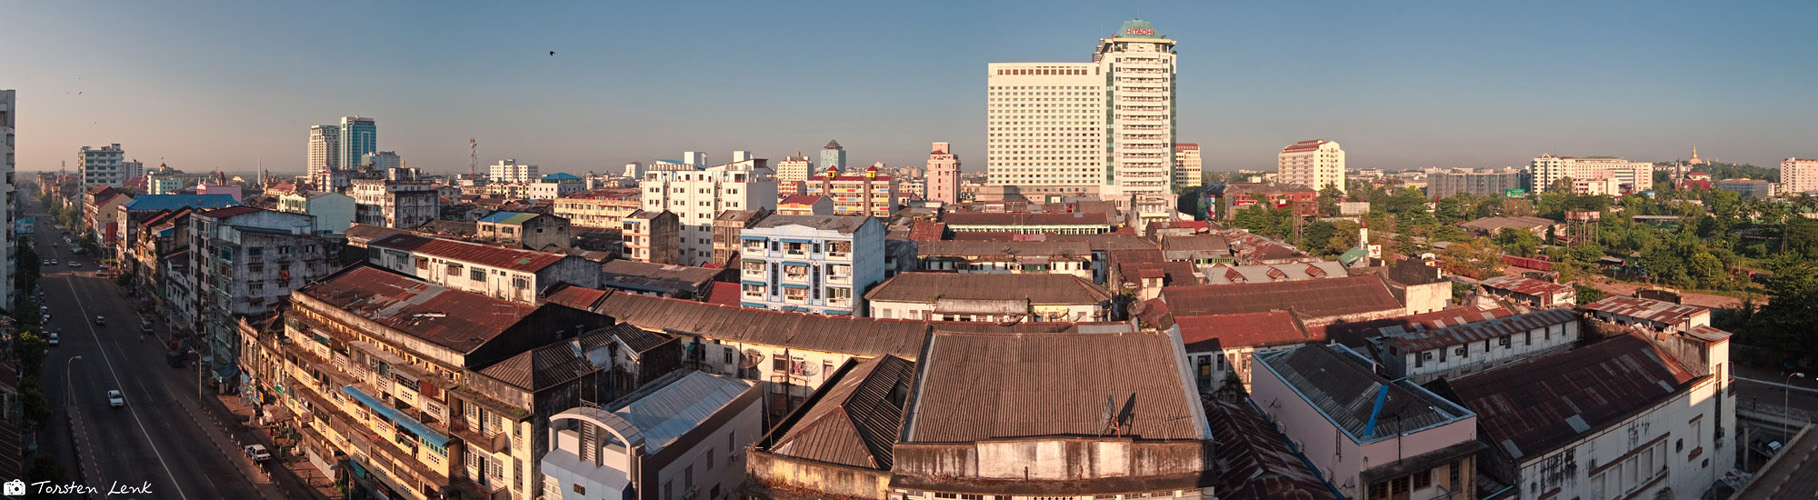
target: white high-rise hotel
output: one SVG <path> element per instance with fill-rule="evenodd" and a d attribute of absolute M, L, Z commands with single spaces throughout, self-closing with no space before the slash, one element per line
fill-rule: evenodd
<path fill-rule="evenodd" d="M 1147 21 L 1127 20 L 1112 38 L 1101 39 L 1090 63 L 995 63 L 989 64 L 987 184 L 1016 186 L 1025 194 L 1095 193 L 1126 208 L 1134 195 L 1139 205 L 1171 205 L 1171 175 L 1175 139 L 1175 42 L 1162 36 Z"/>

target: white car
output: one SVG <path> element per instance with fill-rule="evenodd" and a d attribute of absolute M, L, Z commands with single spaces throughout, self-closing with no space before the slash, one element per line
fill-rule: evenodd
<path fill-rule="evenodd" d="M 59 345 L 59 333 L 49 333 L 47 340 L 48 346 L 55 347 Z"/>
<path fill-rule="evenodd" d="M 260 462 L 264 462 L 271 459 L 271 455 L 266 447 L 261 444 L 253 444 L 245 447 L 244 451 L 255 463 Z"/>
<path fill-rule="evenodd" d="M 125 406 L 125 401 L 122 393 L 118 390 L 109 390 L 107 393 L 107 398 L 111 407 L 119 408 Z"/>
<path fill-rule="evenodd" d="M 51 259 L 48 261 L 48 265 L 55 266 L 59 264 L 59 261 L 56 259 Z"/>

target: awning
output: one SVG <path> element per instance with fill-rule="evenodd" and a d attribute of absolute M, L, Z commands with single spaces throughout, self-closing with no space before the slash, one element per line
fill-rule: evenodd
<path fill-rule="evenodd" d="M 353 386 L 344 386 L 343 391 L 381 415 L 416 434 L 426 441 L 438 446 L 446 446 L 450 439 L 413 418 L 396 409 L 384 404 Z"/>
<path fill-rule="evenodd" d="M 229 365 L 220 367 L 215 370 L 221 379 L 226 379 L 232 378 L 238 375 L 238 367 L 234 365 Z"/>

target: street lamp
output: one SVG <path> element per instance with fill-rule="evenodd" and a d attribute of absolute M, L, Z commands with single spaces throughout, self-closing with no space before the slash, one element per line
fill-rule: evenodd
<path fill-rule="evenodd" d="M 1783 388 L 1783 442 L 1782 449 L 1791 444 L 1790 421 L 1790 380 L 1793 378 L 1803 378 L 1806 376 L 1801 372 L 1792 372 L 1787 375 Z"/>

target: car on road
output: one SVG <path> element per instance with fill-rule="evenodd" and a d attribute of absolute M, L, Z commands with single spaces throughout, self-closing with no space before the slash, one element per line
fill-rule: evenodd
<path fill-rule="evenodd" d="M 107 398 L 111 407 L 119 408 L 125 406 L 125 401 L 122 393 L 118 390 L 109 390 L 107 393 Z"/>
<path fill-rule="evenodd" d="M 104 316 L 98 315 L 93 319 L 97 325 L 105 325 L 106 323 Z"/>
<path fill-rule="evenodd" d="M 245 447 L 244 450 L 248 457 L 252 459 L 256 463 L 267 461 L 271 459 L 271 455 L 268 449 L 261 444 L 253 444 Z"/>
<path fill-rule="evenodd" d="M 72 261 L 71 263 L 70 261 L 69 267 L 74 268 L 78 268 L 82 267 L 80 262 L 76 261 Z"/>
<path fill-rule="evenodd" d="M 59 334 L 54 332 L 48 334 L 47 342 L 49 346 L 55 347 L 58 346 L 60 341 Z"/>
<path fill-rule="evenodd" d="M 51 259 L 48 261 L 48 265 L 54 266 L 58 265 L 59 261 L 56 259 Z"/>

